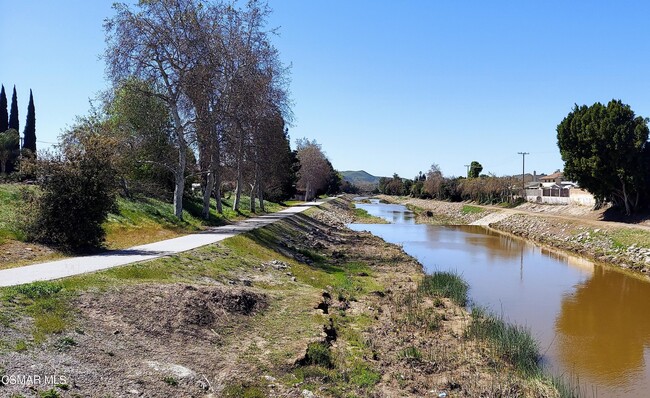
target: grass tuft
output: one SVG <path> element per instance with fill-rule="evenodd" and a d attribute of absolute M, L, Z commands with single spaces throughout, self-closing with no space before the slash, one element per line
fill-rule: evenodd
<path fill-rule="evenodd" d="M 449 298 L 458 305 L 463 306 L 467 305 L 468 296 L 467 296 L 469 285 L 463 280 L 461 276 L 454 272 L 436 272 L 429 275 L 425 275 L 418 288 L 419 292 L 432 297 L 444 297 Z"/>
<path fill-rule="evenodd" d="M 472 308 L 472 321 L 469 326 L 467 332 L 468 336 L 488 341 L 499 357 L 512 365 L 524 376 L 529 377 L 540 374 L 541 370 L 539 363 L 541 356 L 539 352 L 538 344 L 532 336 L 527 328 L 517 325 L 511 324 L 479 307 Z"/>

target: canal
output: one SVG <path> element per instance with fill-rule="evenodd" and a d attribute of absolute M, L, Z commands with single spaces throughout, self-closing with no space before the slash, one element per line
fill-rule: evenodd
<path fill-rule="evenodd" d="M 402 205 L 384 204 L 372 199 L 372 203 L 358 203 L 357 207 L 390 221 L 390 224 L 352 224 L 348 226 L 355 230 L 366 230 L 390 242 L 402 245 L 405 251 L 420 261 L 428 272 L 441 271 L 456 271 L 471 285 L 469 295 L 472 302 L 503 316 L 507 321 L 527 326 L 540 344 L 544 364 L 552 374 L 564 375 L 579 383 L 588 396 L 611 397 L 633 397 L 650 396 L 650 368 L 647 364 L 650 359 L 650 283 L 637 276 L 583 259 L 544 249 L 529 242 L 501 234 L 479 226 L 440 226 L 417 224 L 413 213 Z"/>

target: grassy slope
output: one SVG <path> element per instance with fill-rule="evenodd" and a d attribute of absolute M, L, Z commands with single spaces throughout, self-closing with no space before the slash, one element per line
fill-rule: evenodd
<path fill-rule="evenodd" d="M 110 292 L 117 288 L 132 285 L 185 283 L 204 284 L 206 280 L 227 284 L 248 274 L 253 267 L 270 260 L 280 260 L 289 264 L 291 273 L 298 279 L 296 284 L 283 272 L 279 272 L 279 281 L 254 283 L 257 288 L 267 292 L 273 299 L 268 311 L 255 317 L 255 323 L 243 334 L 219 330 L 224 346 L 218 351 L 237 350 L 247 333 L 255 334 L 255 339 L 269 342 L 269 351 L 264 353 L 264 373 L 271 373 L 287 385 L 304 382 L 306 387 L 312 386 L 313 372 L 333 377 L 329 392 L 337 397 L 340 392 L 366 388 L 378 382 L 378 374 L 362 363 L 357 352 L 337 357 L 336 361 L 342 361 L 350 366 L 354 382 L 341 378 L 336 371 L 312 365 L 292 374 L 287 373 L 287 360 L 303 355 L 307 343 L 319 340 L 326 321 L 325 317 L 314 313 L 313 308 L 324 288 L 332 289 L 332 296 L 350 300 L 359 295 L 366 295 L 372 290 L 384 290 L 372 279 L 373 272 L 366 264 L 359 262 L 346 262 L 334 265 L 327 257 L 301 248 L 298 253 L 314 262 L 310 266 L 276 252 L 281 239 L 300 239 L 311 227 L 309 218 L 300 220 L 286 221 L 183 254 L 91 274 L 68 278 L 55 282 L 39 282 L 16 288 L 0 288 L 0 328 L 21 329 L 22 337 L 0 337 L 0 374 L 3 356 L 15 352 L 28 352 L 41 346 L 55 349 L 64 343 L 82 347 L 81 325 L 77 320 L 79 309 L 75 307 L 75 300 L 88 292 Z M 258 385 L 255 378 L 261 375 L 250 375 L 250 381 L 230 380 L 223 396 L 241 396 L 267 389 L 266 384 Z M 367 321 L 367 316 L 350 315 L 336 320 L 341 335 L 356 339 L 356 344 L 364 344 L 355 328 Z M 245 355 L 239 355 L 246 366 L 260 367 L 260 358 L 242 347 Z M 20 321 L 26 317 L 32 321 Z"/>
<path fill-rule="evenodd" d="M 263 213 L 251 214 L 249 210 L 250 206 L 250 200 L 247 196 L 243 196 L 241 210 L 238 214 L 232 208 L 233 198 L 222 200 L 224 214 L 216 213 L 216 204 L 214 199 L 211 200 L 210 218 L 206 221 L 201 217 L 202 203 L 201 199 L 195 198 L 186 199 L 184 205 L 183 221 L 178 220 L 174 215 L 172 205 L 155 199 L 128 200 L 120 198 L 118 202 L 119 209 L 118 214 L 110 214 L 105 226 L 107 233 L 106 243 L 108 248 L 117 249 L 135 245 L 149 243 L 182 235 L 200 230 L 208 226 L 216 226 L 223 225 Z M 265 212 L 275 212 L 284 208 L 280 204 L 265 202 Z"/>
<path fill-rule="evenodd" d="M 155 199 L 145 198 L 134 200 L 118 198 L 118 214 L 110 214 L 104 226 L 106 231 L 106 247 L 110 249 L 119 249 L 171 238 L 198 231 L 206 227 L 226 224 L 263 213 L 250 214 L 250 199 L 243 195 L 240 213 L 231 210 L 234 197 L 222 200 L 224 214 L 217 214 L 215 199 L 211 201 L 210 220 L 201 219 L 202 201 L 197 197 L 186 199 L 184 205 L 183 222 L 174 217 L 172 204 Z M 24 237 L 17 225 L 16 213 L 21 205 L 20 191 L 24 189 L 29 190 L 37 190 L 37 186 L 28 186 L 16 184 L 0 184 L 0 246 L 11 242 L 14 252 L 24 252 L 25 248 L 35 246 L 22 243 Z M 50 250 L 43 250 L 47 253 L 40 254 L 35 251 L 28 260 L 17 255 L 10 259 L 1 261 L 0 269 L 62 257 L 63 253 L 54 253 Z M 265 212 L 275 212 L 285 208 L 277 203 L 265 202 Z"/>

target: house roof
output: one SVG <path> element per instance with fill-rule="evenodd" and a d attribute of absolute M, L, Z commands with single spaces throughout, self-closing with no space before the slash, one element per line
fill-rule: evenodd
<path fill-rule="evenodd" d="M 541 177 L 540 180 L 554 180 L 558 178 L 563 178 L 563 172 L 558 171 L 558 172 L 553 173 L 544 177 Z"/>

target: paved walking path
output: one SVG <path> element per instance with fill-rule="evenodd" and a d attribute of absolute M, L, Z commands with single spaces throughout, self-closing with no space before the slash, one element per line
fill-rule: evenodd
<path fill-rule="evenodd" d="M 37 281 L 52 280 L 106 269 L 174 254 L 214 243 L 257 228 L 262 227 L 304 211 L 323 202 L 310 202 L 302 205 L 294 206 L 278 212 L 244 220 L 235 224 L 212 228 L 207 231 L 121 250 L 108 251 L 97 255 L 77 257 L 15 268 L 0 270 L 0 287 L 18 285 Z"/>

